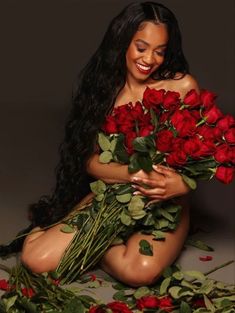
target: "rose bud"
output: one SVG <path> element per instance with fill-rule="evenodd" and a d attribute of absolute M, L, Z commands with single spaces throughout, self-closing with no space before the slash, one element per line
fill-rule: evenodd
<path fill-rule="evenodd" d="M 206 118 L 206 123 L 208 124 L 212 124 L 216 123 L 217 120 L 223 116 L 223 115 L 220 109 L 215 105 L 214 105 L 210 107 L 211 108 L 203 112 L 203 117 Z"/>
<path fill-rule="evenodd" d="M 231 128 L 229 129 L 225 132 L 224 137 L 227 143 L 231 144 L 235 144 L 235 128 Z"/>
<path fill-rule="evenodd" d="M 214 156 L 215 160 L 220 163 L 226 163 L 230 162 L 231 155 L 230 154 L 230 149 L 228 145 L 227 144 L 223 144 L 218 146 L 217 145 L 216 150 Z"/>
<path fill-rule="evenodd" d="M 231 127 L 235 126 L 235 120 L 233 116 L 228 114 L 223 117 L 217 122 L 216 126 L 223 131 L 225 131 L 229 129 Z"/>
<path fill-rule="evenodd" d="M 164 97 L 162 106 L 165 110 L 169 110 L 172 111 L 178 108 L 179 108 L 180 104 L 180 94 L 178 92 L 168 91 L 167 92 Z"/>
<path fill-rule="evenodd" d="M 141 310 L 149 308 L 158 308 L 160 303 L 159 299 L 155 296 L 145 296 L 139 299 L 137 299 L 137 303 L 136 304 L 138 309 Z"/>
<path fill-rule="evenodd" d="M 197 93 L 195 89 L 193 89 L 189 91 L 186 95 L 183 102 L 185 102 L 183 103 L 190 106 L 190 108 L 195 108 L 199 107 L 201 103 L 201 99 L 199 94 Z"/>
<path fill-rule="evenodd" d="M 207 90 L 202 90 L 200 94 L 201 101 L 203 105 L 204 108 L 209 109 L 215 104 L 215 100 L 217 96 L 217 95 Z"/>
<path fill-rule="evenodd" d="M 228 184 L 232 182 L 234 175 L 234 173 L 235 169 L 231 167 L 220 166 L 216 168 L 215 177 L 220 181 L 226 184 Z"/>
<path fill-rule="evenodd" d="M 163 89 L 158 90 L 152 89 L 151 89 L 148 87 L 147 87 L 144 92 L 143 97 L 143 102 L 144 106 L 148 109 L 153 108 L 161 104 L 163 101 L 165 90 Z"/>

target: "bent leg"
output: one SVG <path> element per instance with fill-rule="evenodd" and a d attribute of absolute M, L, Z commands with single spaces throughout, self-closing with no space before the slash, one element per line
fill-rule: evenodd
<path fill-rule="evenodd" d="M 52 271 L 56 269 L 66 249 L 74 237 L 75 233 L 65 233 L 60 230 L 63 224 L 59 224 L 46 230 L 42 230 L 38 227 L 33 230 L 32 233 L 27 236 L 24 242 L 21 258 L 22 262 L 35 273 L 39 273 Z M 79 206 L 84 205 L 90 201 L 93 195 L 89 194 L 77 205 Z M 73 209 L 76 210 L 77 206 Z"/>
<path fill-rule="evenodd" d="M 35 273 L 39 273 L 51 271 L 55 270 L 61 259 L 65 250 L 69 244 L 73 237 L 75 233 L 64 233 L 60 230 L 63 224 L 59 224 L 54 226 L 47 230 L 40 230 L 40 228 L 34 229 L 32 233 L 27 236 L 24 243 L 21 258 L 22 262 Z"/>
<path fill-rule="evenodd" d="M 105 271 L 117 279 L 129 285 L 136 287 L 137 286 L 153 284 L 159 277 L 164 269 L 175 261 L 181 250 L 188 232 L 189 224 L 189 210 L 185 207 L 182 211 L 181 220 L 176 231 L 167 233 L 166 236 L 165 241 L 160 241 L 152 240 L 154 236 L 137 233 L 130 237 L 126 245 L 119 245 L 111 247 L 106 253 L 102 260 L 102 266 Z M 153 256 L 148 256 L 140 254 L 139 249 L 139 242 L 143 239 L 147 240 L 153 247 Z"/>

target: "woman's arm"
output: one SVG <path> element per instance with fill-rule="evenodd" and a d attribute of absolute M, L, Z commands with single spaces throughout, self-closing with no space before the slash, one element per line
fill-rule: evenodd
<path fill-rule="evenodd" d="M 131 176 L 128 171 L 128 167 L 127 165 L 123 165 L 115 162 L 111 162 L 108 164 L 104 164 L 100 162 L 99 161 L 99 154 L 95 154 L 88 160 L 87 165 L 87 170 L 88 174 L 95 178 L 103 180 L 106 183 L 126 183 L 131 182 Z"/>

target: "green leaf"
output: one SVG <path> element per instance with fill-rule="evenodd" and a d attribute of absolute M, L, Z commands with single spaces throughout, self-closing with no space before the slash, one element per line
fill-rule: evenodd
<path fill-rule="evenodd" d="M 132 196 L 132 194 L 130 193 L 126 193 L 128 194 L 116 195 L 116 197 L 117 201 L 121 203 L 127 203 L 131 200 Z"/>
<path fill-rule="evenodd" d="M 138 158 L 138 162 L 143 170 L 148 173 L 152 171 L 152 161 L 149 155 L 144 156 L 146 155 L 141 156 L 143 155 L 139 155 Z"/>
<path fill-rule="evenodd" d="M 145 217 L 146 213 L 144 210 L 140 210 L 138 211 L 130 211 L 130 217 L 131 215 L 132 219 L 136 220 L 143 219 L 141 218 Z"/>
<path fill-rule="evenodd" d="M 164 295 L 167 291 L 168 287 L 170 286 L 171 278 L 172 277 L 168 277 L 166 278 L 162 281 L 162 282 L 160 286 L 160 295 Z"/>
<path fill-rule="evenodd" d="M 194 179 L 187 176 L 183 174 L 181 174 L 182 178 L 187 185 L 193 190 L 195 190 L 197 186 L 197 184 L 195 180 Z"/>
<path fill-rule="evenodd" d="M 117 140 L 116 138 L 115 138 L 111 140 L 110 149 L 110 150 L 113 154 L 116 148 Z"/>
<path fill-rule="evenodd" d="M 6 299 L 5 297 L 3 300 L 6 310 L 7 313 L 9 311 L 11 307 L 13 307 L 18 297 L 18 295 L 15 295 Z"/>
<path fill-rule="evenodd" d="M 206 295 L 204 295 L 204 300 L 206 307 L 209 311 L 213 313 L 214 312 L 216 312 L 216 309 L 212 303 Z"/>
<path fill-rule="evenodd" d="M 164 275 L 162 276 L 166 278 L 172 276 L 172 269 L 169 265 L 166 269 L 165 267 L 165 270 L 164 270 L 162 275 Z"/>
<path fill-rule="evenodd" d="M 192 270 L 190 271 L 186 271 L 182 272 L 185 274 L 183 275 L 189 276 L 200 281 L 202 281 L 206 279 L 205 275 L 202 273 L 198 271 Z"/>
<path fill-rule="evenodd" d="M 120 219 L 122 223 L 123 224 L 127 226 L 129 226 L 131 224 L 132 220 L 130 216 L 123 210 L 120 215 Z"/>
<path fill-rule="evenodd" d="M 74 227 L 67 224 L 64 224 L 60 229 L 61 232 L 66 233 L 71 233 L 75 232 L 75 231 Z"/>
<path fill-rule="evenodd" d="M 102 194 L 106 191 L 106 185 L 103 181 L 99 180 L 96 181 L 91 183 L 90 184 L 90 188 L 91 190 L 95 195 Z"/>
<path fill-rule="evenodd" d="M 128 206 L 128 210 L 131 212 L 132 211 L 140 211 L 144 208 L 145 204 L 143 200 L 143 197 L 138 195 L 136 195 L 132 197 L 130 202 Z"/>
<path fill-rule="evenodd" d="M 158 210 L 161 215 L 165 218 L 171 222 L 174 222 L 174 219 L 172 215 L 165 210 L 161 208 Z"/>
<path fill-rule="evenodd" d="M 189 304 L 185 303 L 187 302 L 182 301 L 180 305 L 180 309 L 179 313 L 191 313 L 192 312 L 190 307 Z"/>
<path fill-rule="evenodd" d="M 184 278 L 184 274 L 180 271 L 178 271 L 174 273 L 173 274 L 172 276 L 177 280 L 181 280 L 180 281 Z"/>
<path fill-rule="evenodd" d="M 135 299 L 139 299 L 145 296 L 147 296 L 151 294 L 151 291 L 148 287 L 144 286 L 143 287 L 139 287 L 134 293 L 133 295 Z"/>
<path fill-rule="evenodd" d="M 95 281 L 90 281 L 87 285 L 88 288 L 99 288 L 100 286 L 100 282 L 97 280 L 93 280 Z"/>
<path fill-rule="evenodd" d="M 167 228 L 169 224 L 169 221 L 165 219 L 158 219 L 155 223 L 155 227 L 156 229 L 160 229 Z"/>
<path fill-rule="evenodd" d="M 102 201 L 104 197 L 104 194 L 98 194 L 95 198 L 98 202 Z"/>
<path fill-rule="evenodd" d="M 153 239 L 160 240 L 165 240 L 165 236 L 166 236 L 165 232 L 163 232 L 159 230 L 156 230 L 152 232 L 152 234 L 155 238 Z"/>
<path fill-rule="evenodd" d="M 119 301 L 124 301 L 124 302 L 126 301 L 126 297 L 125 292 L 124 290 L 121 290 L 117 291 L 115 294 L 114 292 L 113 299 Z"/>
<path fill-rule="evenodd" d="M 128 166 L 128 169 L 129 173 L 134 173 L 140 170 L 141 168 L 141 166 L 138 160 L 138 156 L 136 153 L 134 154 L 130 157 L 130 162 Z"/>
<path fill-rule="evenodd" d="M 158 120 L 157 116 L 155 112 L 152 108 L 150 108 L 151 122 L 155 127 L 155 131 L 157 129 L 158 125 Z"/>
<path fill-rule="evenodd" d="M 189 288 L 193 290 L 194 290 L 196 286 L 190 282 L 188 281 L 183 279 L 181 282 L 181 286 Z"/>
<path fill-rule="evenodd" d="M 180 298 L 179 293 L 182 289 L 181 287 L 177 286 L 172 286 L 174 287 L 170 287 L 168 291 L 173 298 L 176 299 Z"/>
<path fill-rule="evenodd" d="M 203 294 L 207 294 L 207 295 L 213 290 L 215 286 L 215 282 L 214 281 L 210 279 L 206 279 L 205 282 L 204 280 L 201 286 L 198 290 L 197 292 Z"/>
<path fill-rule="evenodd" d="M 110 149 L 111 144 L 108 138 L 107 138 L 102 132 L 98 134 L 98 141 L 100 148 L 104 151 L 106 151 Z"/>
<path fill-rule="evenodd" d="M 149 151 L 148 144 L 148 140 L 146 140 L 146 137 L 138 137 L 134 139 L 132 143 L 134 150 L 138 151 L 139 152 L 147 152 Z"/>
<path fill-rule="evenodd" d="M 106 164 L 111 162 L 113 158 L 112 152 L 108 151 L 104 151 L 106 152 L 102 152 L 99 156 L 99 159 L 100 163 Z"/>
<path fill-rule="evenodd" d="M 214 249 L 203 242 L 204 241 L 199 240 L 195 240 L 191 238 L 189 238 L 187 239 L 185 244 L 188 245 L 190 245 L 202 250 L 207 251 L 214 251 Z"/>
<path fill-rule="evenodd" d="M 85 313 L 85 308 L 84 306 L 78 298 L 72 298 L 68 304 L 67 302 L 65 309 L 61 312 L 64 313 Z"/>
<path fill-rule="evenodd" d="M 153 256 L 153 251 L 152 246 L 148 241 L 143 239 L 144 240 L 140 240 L 139 245 L 139 252 L 144 255 Z"/>

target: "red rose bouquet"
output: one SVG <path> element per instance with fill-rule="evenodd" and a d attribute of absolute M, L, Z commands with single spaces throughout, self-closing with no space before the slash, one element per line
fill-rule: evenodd
<path fill-rule="evenodd" d="M 198 94 L 192 89 L 181 101 L 179 93 L 172 91 L 158 90 L 147 88 L 144 93 L 142 102 L 130 103 L 115 108 L 112 114 L 107 117 L 102 129 L 98 136 L 98 143 L 101 151 L 99 159 L 101 163 L 118 162 L 128 165 L 129 172 L 136 172 L 141 169 L 147 172 L 152 171 L 152 164 L 161 164 L 174 168 L 181 174 L 183 179 L 192 189 L 196 188 L 196 179 L 203 179 L 208 180 L 214 177 L 225 183 L 231 182 L 234 176 L 235 154 L 235 119 L 230 115 L 223 115 L 215 103 L 216 96 L 212 93 L 205 90 Z M 133 195 L 134 188 L 130 184 L 107 184 L 100 180 L 90 184 L 94 196 L 93 201 L 82 211 L 76 211 L 65 221 L 66 225 L 61 230 L 65 232 L 77 232 L 57 269 L 57 274 L 62 278 L 62 282 L 70 282 L 92 266 L 97 263 L 109 246 L 123 242 L 133 233 L 137 231 L 153 235 L 155 240 L 164 240 L 166 232 L 175 230 L 180 220 L 181 206 L 173 199 L 150 204 L 148 198 L 140 195 Z M 148 241 L 141 240 L 139 250 L 141 254 L 153 255 L 152 247 Z"/>
<path fill-rule="evenodd" d="M 134 104 L 130 103 L 116 108 L 111 116 L 106 117 L 106 122 L 103 128 L 103 132 L 99 136 L 99 143 L 103 151 L 100 156 L 100 161 L 106 163 L 112 161 L 124 163 L 129 163 L 129 172 L 135 172 L 141 169 L 151 172 L 153 164 L 163 164 L 177 169 L 182 175 L 186 182 L 193 188 L 195 188 L 192 178 L 209 180 L 214 176 L 224 183 L 230 183 L 234 177 L 235 155 L 235 119 L 230 115 L 223 115 L 215 103 L 216 95 L 204 89 L 199 95 L 194 89 L 188 92 L 182 102 L 179 93 L 172 91 L 158 90 L 147 88 L 144 93 L 142 103 L 138 102 Z M 108 142 L 111 144 L 108 150 Z"/>

